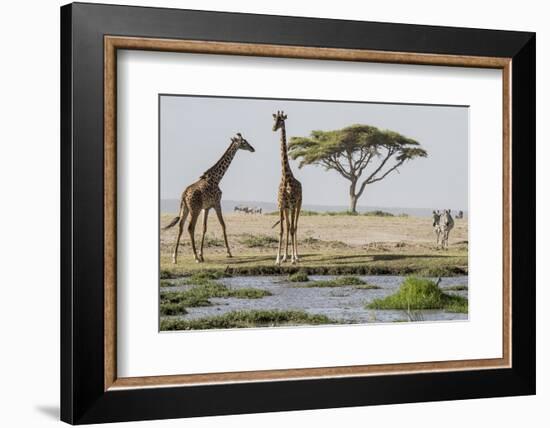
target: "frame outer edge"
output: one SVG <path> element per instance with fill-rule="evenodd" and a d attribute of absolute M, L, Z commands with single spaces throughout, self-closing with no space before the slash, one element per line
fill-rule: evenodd
<path fill-rule="evenodd" d="M 73 59 L 72 4 L 60 7 L 60 21 L 61 25 L 60 38 L 60 127 L 61 134 L 60 149 L 60 163 L 61 167 L 60 182 L 61 191 L 60 206 L 61 253 L 60 268 L 61 283 L 60 320 L 61 325 L 60 346 L 60 420 L 69 423 L 74 423 L 74 401 L 73 328 L 73 279 L 72 275 L 73 251 L 72 243 L 73 235 L 73 228 L 72 193 L 73 189 L 72 172 L 73 165 L 72 154 L 72 134 L 73 84 L 72 65 Z"/>
<path fill-rule="evenodd" d="M 512 111 L 516 114 L 512 115 L 512 142 L 511 146 L 512 156 L 512 170 L 522 170 L 514 175 L 515 179 L 512 183 L 512 206 L 522 207 L 512 211 L 512 240 L 520 244 L 512 246 L 512 258 L 515 263 L 512 273 L 512 294 L 512 311 L 516 316 L 512 319 L 513 339 L 513 369 L 518 378 L 522 392 L 528 394 L 536 394 L 536 217 L 536 33 L 531 33 L 529 39 L 512 59 Z"/>
<path fill-rule="evenodd" d="M 73 178 L 72 173 L 84 176 L 75 165 L 82 160 L 81 150 L 96 137 L 95 128 L 100 122 L 97 105 L 104 96 L 91 93 L 99 90 L 97 71 L 81 67 L 87 63 L 96 67 L 99 35 L 112 34 L 128 35 L 151 32 L 159 37 L 174 38 L 207 34 L 206 38 L 228 41 L 259 43 L 263 40 L 280 40 L 290 37 L 296 44 L 315 35 L 316 28 L 308 28 L 304 37 L 297 33 L 278 35 L 269 29 L 277 22 L 293 26 L 300 20 L 265 16 L 261 18 L 266 25 L 262 32 L 249 34 L 234 25 L 221 29 L 204 29 L 199 25 L 208 17 L 219 23 L 221 13 L 85 4 L 63 6 L 61 14 L 61 176 L 62 200 L 61 255 L 61 317 L 62 323 L 61 354 L 62 420 L 71 423 L 107 422 L 197 416 L 336 407 L 531 394 L 535 391 L 535 359 L 534 312 L 528 313 L 534 309 L 534 261 L 524 260 L 534 257 L 534 223 L 514 231 L 513 261 L 521 260 L 513 273 L 522 288 L 514 293 L 512 311 L 516 316 L 514 324 L 513 369 L 492 371 L 485 376 L 487 381 L 466 396 L 465 386 L 479 380 L 479 374 L 473 371 L 422 375 L 434 385 L 418 391 L 411 399 L 410 387 L 421 378 L 413 374 L 379 382 L 377 377 L 370 379 L 368 388 L 363 382 L 353 378 L 330 381 L 296 381 L 291 388 L 281 382 L 209 387 L 145 389 L 135 391 L 103 391 L 104 377 L 95 354 L 104 353 L 104 341 L 97 338 L 97 330 L 103 327 L 103 313 L 91 312 L 99 303 L 89 289 L 76 284 L 81 267 L 71 259 L 78 255 L 96 254 L 97 239 L 93 239 L 90 249 L 85 249 L 74 237 L 83 231 L 75 224 L 79 191 L 95 190 L 94 186 L 87 186 Z M 491 43 L 461 41 L 461 35 L 471 40 L 477 30 L 414 26 L 418 30 L 431 33 L 452 32 L 459 47 L 434 40 L 422 44 L 424 51 L 436 53 L 448 50 L 458 53 L 494 51 L 500 57 L 513 56 L 512 110 L 520 115 L 512 118 L 514 141 L 521 140 L 524 153 L 512 145 L 513 165 L 520 164 L 526 177 L 516 176 L 515 188 L 527 194 L 511 196 L 515 202 L 528 201 L 534 190 L 525 186 L 534 183 L 534 116 L 535 86 L 535 60 L 534 37 L 533 33 L 484 31 Z M 348 44 L 341 34 L 333 31 L 318 43 L 330 45 Z M 512 220 L 534 220 L 529 211 L 535 199 L 524 207 L 520 205 L 521 215 L 512 212 Z M 408 25 L 352 22 L 354 26 L 368 25 L 404 31 Z M 246 24 L 254 15 L 224 13 L 223 22 L 233 19 Z M 388 390 L 385 399 L 370 394 L 371 387 L 378 385 Z M 275 399 L 271 404 L 256 399 L 261 391 L 272 393 Z M 81 101 L 91 101 L 87 112 L 89 122 L 82 123 Z M 226 397 L 215 406 L 206 402 L 207 395 L 213 399 Z M 159 26 L 181 21 L 188 26 Z M 385 50 L 375 38 L 373 50 Z M 454 381 L 456 388 L 436 389 Z M 329 25 L 337 21 L 316 19 L 318 23 Z M 79 115 L 73 126 L 73 112 L 76 105 Z M 94 339 L 87 350 L 82 344 L 86 340 Z M 253 400 L 244 404 L 238 394 Z M 517 133 L 518 125 L 527 133 L 523 136 Z M 518 341 L 518 333 L 527 336 Z M 400 39 L 393 40 L 390 44 L 397 45 Z M 518 98 L 524 88 L 528 93 Z M 87 304 L 82 295 L 91 298 Z M 149 13 L 152 19 L 142 20 Z M 73 55 L 81 47 L 78 57 Z M 81 74 L 73 74 L 76 67 Z M 91 160 L 93 168 L 97 158 Z"/>

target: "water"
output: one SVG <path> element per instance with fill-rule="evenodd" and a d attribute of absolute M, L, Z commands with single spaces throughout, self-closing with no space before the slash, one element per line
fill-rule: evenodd
<path fill-rule="evenodd" d="M 401 310 L 375 310 L 365 309 L 365 304 L 376 298 L 381 298 L 394 293 L 405 278 L 401 276 L 360 276 L 366 283 L 382 287 L 378 289 L 357 289 L 352 286 L 346 287 L 327 287 L 311 288 L 299 287 L 280 276 L 252 276 L 250 277 L 231 277 L 218 280 L 228 287 L 233 289 L 246 288 L 255 288 L 270 291 L 272 295 L 257 299 L 217 298 L 211 298 L 212 306 L 192 308 L 188 308 L 188 314 L 179 317 L 185 319 L 193 319 L 218 315 L 237 310 L 302 310 L 312 314 L 322 314 L 343 323 L 367 323 L 396 322 L 408 320 L 406 312 Z M 421 310 L 422 321 L 435 321 L 468 320 L 468 314 L 450 313 L 441 310 Z M 439 286 L 443 289 L 448 286 L 468 284 L 468 276 L 442 278 Z M 162 288 L 171 291 L 183 290 L 189 287 L 185 285 Z M 334 278 L 334 276 L 317 276 L 313 275 L 309 277 L 311 281 Z M 446 291 L 450 294 L 456 294 L 468 298 L 468 291 Z"/>

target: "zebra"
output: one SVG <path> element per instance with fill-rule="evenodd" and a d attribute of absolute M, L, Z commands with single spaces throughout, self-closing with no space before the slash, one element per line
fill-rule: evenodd
<path fill-rule="evenodd" d="M 450 231 L 454 228 L 454 221 L 451 214 L 451 209 L 446 209 L 448 210 L 444 210 L 440 217 L 439 221 L 439 225 L 441 229 L 441 244 L 442 248 L 447 249 L 448 247 L 448 240 Z"/>
<path fill-rule="evenodd" d="M 434 232 L 436 236 L 436 247 L 438 247 L 442 231 L 440 223 L 442 214 L 437 210 L 438 211 L 434 211 L 436 210 L 432 211 L 432 225 Z"/>

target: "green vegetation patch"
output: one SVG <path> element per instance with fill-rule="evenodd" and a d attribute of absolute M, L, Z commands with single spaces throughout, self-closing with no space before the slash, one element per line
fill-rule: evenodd
<path fill-rule="evenodd" d="M 309 210 L 301 210 L 300 212 L 300 216 L 316 216 L 321 215 L 321 213 L 317 211 Z"/>
<path fill-rule="evenodd" d="M 253 288 L 247 288 L 231 289 L 215 281 L 217 279 L 227 276 L 224 272 L 199 272 L 190 276 L 184 283 L 193 286 L 187 290 L 181 291 L 170 291 L 161 293 L 160 300 L 160 311 L 162 315 L 181 315 L 187 313 L 185 308 L 194 307 L 211 306 L 210 298 L 227 298 L 256 299 L 271 295 L 270 291 Z"/>
<path fill-rule="evenodd" d="M 191 275 L 186 279 L 185 284 L 190 285 L 209 285 L 215 280 L 222 278 L 232 276 L 225 272 L 219 271 L 199 271 L 201 272 L 196 272 Z"/>
<path fill-rule="evenodd" d="M 345 287 L 352 286 L 358 289 L 379 289 L 380 287 L 375 285 L 369 284 L 363 280 L 355 276 L 349 276 L 348 275 L 326 280 L 321 280 L 311 281 L 306 284 L 300 286 L 303 287 L 311 288 L 332 287 Z"/>
<path fill-rule="evenodd" d="M 366 216 L 385 217 L 394 217 L 394 214 L 380 210 L 375 210 L 373 211 L 368 211 L 363 213 L 362 215 Z"/>
<path fill-rule="evenodd" d="M 273 247 L 279 242 L 275 237 L 267 235 L 246 235 L 241 238 L 240 242 L 247 247 L 251 248 L 264 247 Z"/>
<path fill-rule="evenodd" d="M 366 305 L 367 309 L 395 309 L 406 310 L 443 309 L 449 312 L 468 313 L 468 300 L 464 297 L 446 294 L 431 280 L 414 277 L 408 277 L 404 281 L 397 292 L 384 298 L 374 300 Z"/>
<path fill-rule="evenodd" d="M 161 279 L 160 282 L 160 286 L 163 287 L 170 287 L 175 286 L 175 283 L 176 282 L 165 279 Z"/>
<path fill-rule="evenodd" d="M 299 271 L 289 275 L 288 280 L 291 282 L 305 282 L 309 281 L 309 276 L 308 278 L 307 272 L 301 271 Z"/>
<path fill-rule="evenodd" d="M 224 247 L 225 245 L 225 243 L 223 239 L 215 237 L 209 237 L 207 234 L 205 237 L 205 246 L 208 247 Z"/>
<path fill-rule="evenodd" d="M 306 324 L 307 325 L 336 324 L 337 322 L 323 315 L 314 315 L 301 311 L 256 310 L 250 311 L 234 311 L 218 316 L 201 318 L 192 320 L 170 319 L 162 319 L 160 327 L 162 331 L 174 330 L 216 329 L 259 327 Z"/>
<path fill-rule="evenodd" d="M 323 213 L 323 215 L 332 216 L 355 216 L 359 215 L 359 213 L 354 211 L 347 210 L 345 211 L 327 211 Z"/>

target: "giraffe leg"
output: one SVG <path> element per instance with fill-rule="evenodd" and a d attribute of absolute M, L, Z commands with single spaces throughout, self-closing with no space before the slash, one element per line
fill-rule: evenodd
<path fill-rule="evenodd" d="M 231 258 L 232 256 L 228 242 L 227 236 L 226 233 L 226 226 L 223 217 L 222 212 L 221 205 L 218 203 L 214 208 L 218 218 L 220 224 L 222 229 L 224 240 L 227 252 L 227 257 Z"/>
<path fill-rule="evenodd" d="M 298 225 L 298 221 L 301 209 L 301 201 L 299 201 L 297 205 L 295 213 L 294 226 L 294 258 L 295 262 L 299 262 L 298 249 L 298 240 L 297 235 Z"/>
<path fill-rule="evenodd" d="M 280 265 L 280 257 L 282 248 L 283 240 L 283 234 L 284 210 L 280 208 L 280 218 L 279 223 L 280 227 L 279 238 L 279 242 L 277 255 L 275 263 L 276 265 Z"/>
<path fill-rule="evenodd" d="M 173 263 L 177 265 L 177 256 L 180 240 L 183 230 L 184 225 L 189 212 L 187 206 L 184 206 L 181 215 L 176 243 L 174 248 L 173 255 Z"/>
<path fill-rule="evenodd" d="M 204 263 L 203 250 L 204 242 L 205 238 L 205 235 L 207 231 L 207 221 L 209 212 L 209 208 L 205 209 L 204 208 L 203 221 L 203 228 L 202 233 L 201 244 L 199 253 L 199 257 L 202 263 L 203 261 Z"/>
<path fill-rule="evenodd" d="M 194 236 L 195 228 L 198 218 L 200 214 L 200 210 L 196 211 L 192 211 L 191 213 L 191 217 L 190 222 L 188 226 L 188 231 L 190 236 L 193 254 L 194 254 L 195 262 L 200 263 L 201 261 L 197 255 L 195 241 Z"/>
<path fill-rule="evenodd" d="M 285 245 L 285 250 L 284 255 L 281 261 L 285 263 L 288 258 L 289 240 L 290 229 L 289 224 L 290 226 L 289 219 L 289 210 L 287 209 L 286 208 L 284 213 L 285 219 L 286 234 Z"/>
<path fill-rule="evenodd" d="M 293 206 L 289 211 L 290 216 L 290 220 L 291 221 L 287 222 L 287 228 L 288 226 L 290 230 L 291 244 L 291 263 L 295 265 L 295 253 L 294 255 L 295 247 L 295 234 L 294 230 L 295 214 L 295 209 Z M 288 247 L 288 241 L 287 243 L 287 249 Z"/>

